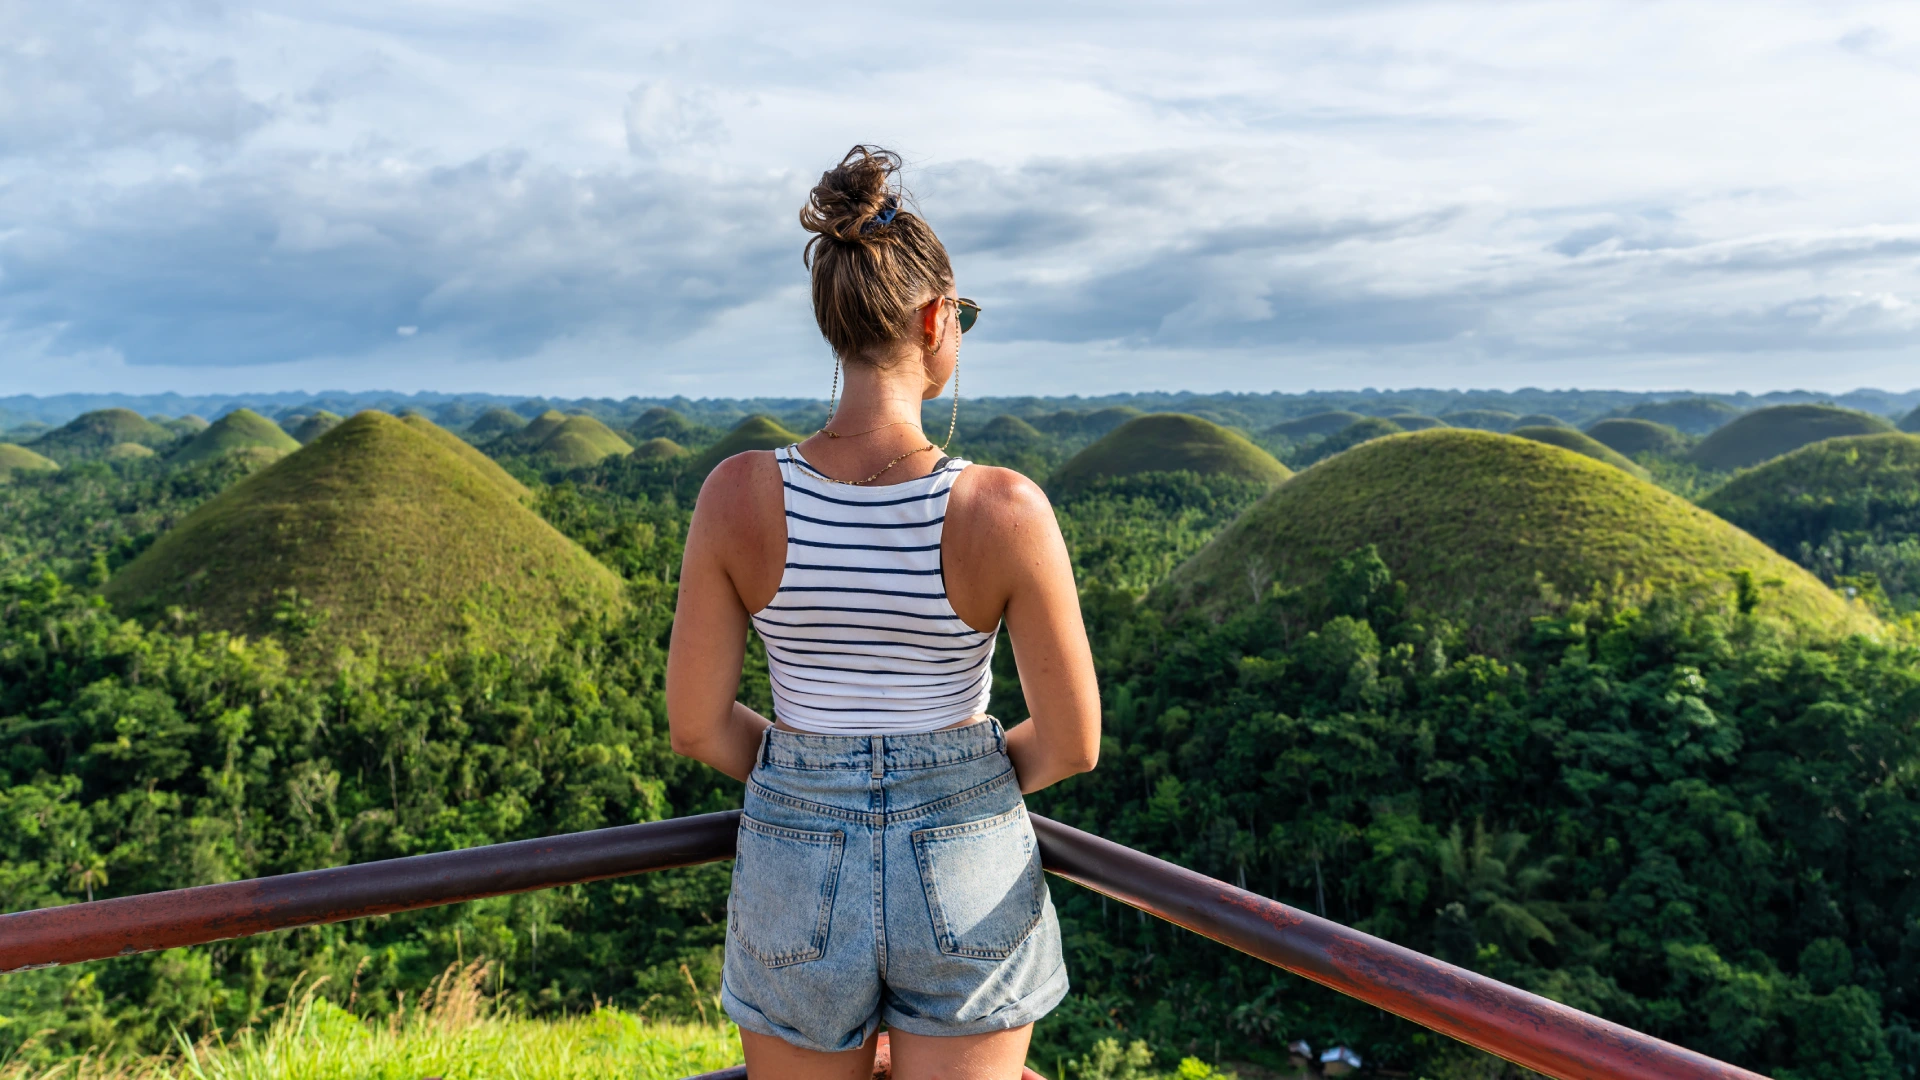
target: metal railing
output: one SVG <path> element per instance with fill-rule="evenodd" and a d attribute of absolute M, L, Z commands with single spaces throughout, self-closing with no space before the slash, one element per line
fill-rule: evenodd
<path fill-rule="evenodd" d="M 1299 910 L 1034 814 L 1044 867 L 1050 872 L 1177 925 L 1524 1067 L 1561 1080 L 1761 1079 L 1758 1075 Z M 581 883 L 733 858 L 739 813 L 734 811 L 257 879 L 0 915 L 0 972 L 66 964 Z"/>

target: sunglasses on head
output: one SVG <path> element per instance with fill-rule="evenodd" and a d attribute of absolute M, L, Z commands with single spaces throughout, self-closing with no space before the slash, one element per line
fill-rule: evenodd
<path fill-rule="evenodd" d="M 927 303 L 950 302 L 954 304 L 960 329 L 963 334 L 971 330 L 975 324 L 982 310 L 978 304 L 970 299 L 941 296 Z"/>

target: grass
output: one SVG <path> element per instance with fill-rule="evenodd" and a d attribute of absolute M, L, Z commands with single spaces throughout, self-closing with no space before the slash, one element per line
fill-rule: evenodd
<path fill-rule="evenodd" d="M 5 483 L 14 473 L 21 473 L 58 470 L 59 466 L 56 462 L 34 451 L 12 443 L 0 443 L 0 483 Z"/>
<path fill-rule="evenodd" d="M 1529 440 L 1472 431 L 1441 429 L 1380 438 L 1302 471 L 1250 508 L 1156 590 L 1154 602 L 1222 617 L 1249 605 L 1272 585 L 1299 587 L 1322 581 L 1335 561 L 1370 543 L 1408 588 L 1408 601 L 1462 627 L 1471 646 L 1506 652 L 1529 632 L 1531 620 L 1599 590 L 1616 595 L 1654 588 L 1733 593 L 1735 572 L 1745 570 L 1764 586 L 1760 612 L 1823 633 L 1872 628 L 1876 623 L 1807 573 L 1741 530 L 1673 495 L 1601 462 Z"/>
<path fill-rule="evenodd" d="M 610 1008 L 556 1020 L 538 1020 L 496 1013 L 477 988 L 485 969 L 477 964 L 438 979 L 417 1007 L 384 1018 L 360 1017 L 308 989 L 262 1029 L 247 1029 L 225 1038 L 183 1044 L 172 1054 L 141 1058 L 89 1055 L 40 1064 L 24 1059 L 0 1068 L 0 1080 L 419 1080 L 429 1077 L 457 1080 L 510 1077 L 520 1080 L 600 1080 L 609 1076 L 643 1080 L 675 1080 L 741 1063 L 738 1035 L 732 1025 L 665 1022 Z"/>
<path fill-rule="evenodd" d="M 1409 413 L 1386 417 L 1405 431 L 1418 431 L 1448 426 L 1442 421 L 1433 417 Z"/>
<path fill-rule="evenodd" d="M 1360 414 L 1342 409 L 1312 414 L 1275 424 L 1263 433 L 1266 437 L 1296 439 L 1331 435 L 1365 418 Z"/>
<path fill-rule="evenodd" d="M 1556 416 L 1541 413 L 1522 415 L 1514 423 L 1513 430 L 1508 433 L 1514 433 L 1523 428 L 1533 427 L 1552 428 L 1573 428 L 1571 424 Z"/>
<path fill-rule="evenodd" d="M 520 431 L 528 422 L 516 413 L 500 407 L 494 407 L 487 410 L 465 428 L 466 436 L 477 442 L 483 442 Z"/>
<path fill-rule="evenodd" d="M 1517 428 L 1511 432 L 1513 436 L 1559 447 L 1613 466 L 1642 479 L 1648 478 L 1647 472 L 1628 458 L 1588 435 L 1566 426 L 1526 426 Z"/>
<path fill-rule="evenodd" d="M 313 444 L 242 480 L 198 508 L 110 580 L 102 591 L 124 613 L 152 621 L 176 607 L 199 613 L 202 627 L 257 634 L 275 630 L 312 640 L 300 654 L 325 659 L 337 645 L 361 646 L 364 634 L 378 637 L 386 654 L 405 660 L 464 643 L 496 645 L 549 639 L 553 625 L 622 606 L 619 577 L 541 519 L 520 500 L 524 489 L 454 437 L 421 418 L 400 419 L 370 411 L 345 422 Z"/>
<path fill-rule="evenodd" d="M 743 420 L 719 440 L 700 454 L 693 464 L 692 474 L 703 476 L 728 457 L 738 453 L 754 450 L 771 450 L 802 441 L 804 437 L 782 426 L 778 421 L 763 415 L 754 415 Z"/>
<path fill-rule="evenodd" d="M 1651 453 L 1669 457 L 1683 455 L 1689 446 L 1688 438 L 1674 427 L 1648 420 L 1625 418 L 1609 418 L 1595 422 L 1586 429 L 1586 434 L 1603 445 L 1629 458 L 1633 458 L 1642 453 Z"/>
<path fill-rule="evenodd" d="M 106 451 L 102 456 L 105 460 L 114 461 L 120 461 L 141 460 L 158 456 L 152 448 L 136 443 L 129 442 L 117 444 Z"/>
<path fill-rule="evenodd" d="M 106 409 L 83 414 L 66 424 L 37 438 L 32 446 L 35 451 L 56 459 L 97 457 L 115 445 L 130 442 L 153 448 L 169 447 L 178 438 L 176 434 L 128 409 Z"/>
<path fill-rule="evenodd" d="M 1504 433 L 1519 425 L 1522 417 L 1509 411 L 1496 409 L 1468 409 L 1444 413 L 1439 416 L 1440 420 L 1453 427 Z"/>
<path fill-rule="evenodd" d="M 1684 433 L 1695 436 L 1705 435 L 1741 415 L 1745 411 L 1736 406 L 1710 398 L 1687 398 L 1668 402 L 1646 403 L 1634 406 L 1626 412 L 1627 418 L 1645 420 L 1670 426 Z"/>
<path fill-rule="evenodd" d="M 196 435 L 175 453 L 172 460 L 178 465 L 189 465 L 211 460 L 237 450 L 275 451 L 289 453 L 300 448 L 301 443 L 270 420 L 250 410 L 242 408 L 227 414 Z"/>
<path fill-rule="evenodd" d="M 631 424 L 631 430 L 638 436 L 644 439 L 666 438 L 683 445 L 700 439 L 703 429 L 675 410 L 661 406 L 648 408 Z"/>
<path fill-rule="evenodd" d="M 1880 416 L 1830 405 L 1783 405 L 1747 412 L 1718 428 L 1696 445 L 1689 456 L 1693 462 L 1709 469 L 1731 470 L 1754 466 L 1815 442 L 1836 437 L 1877 434 L 1896 430 L 1892 423 Z"/>
<path fill-rule="evenodd" d="M 1025 443 L 1041 441 L 1046 437 L 1029 422 L 1013 415 L 1002 415 L 994 418 L 984 425 L 974 437 L 976 441 L 1007 443 Z"/>
<path fill-rule="evenodd" d="M 1817 544 L 1834 532 L 1867 532 L 1882 540 L 1920 535 L 1920 437 L 1899 432 L 1825 440 L 1805 447 L 1735 476 L 1702 500 L 1703 506 L 1786 552 L 1795 552 L 1802 543 Z"/>
<path fill-rule="evenodd" d="M 1240 435 L 1204 419 L 1184 414 L 1164 413 L 1135 417 L 1108 433 L 1065 462 L 1051 477 L 1051 487 L 1064 493 L 1101 478 L 1121 477 L 1153 472 L 1192 472 L 1203 477 L 1220 476 L 1277 484 L 1291 474 L 1276 458 Z"/>
<path fill-rule="evenodd" d="M 680 457 L 689 453 L 685 448 L 670 438 L 656 437 L 646 440 L 633 450 L 632 456 L 639 461 L 660 460 Z"/>
<path fill-rule="evenodd" d="M 596 418 L 583 415 L 570 416 L 530 451 L 562 467 L 571 468 L 591 465 L 612 456 L 630 454 L 634 447 Z"/>
<path fill-rule="evenodd" d="M 432 439 L 442 447 L 458 456 L 477 471 L 499 486 L 515 499 L 524 500 L 532 498 L 532 491 L 491 458 L 454 434 L 417 414 L 402 417 L 402 423 Z"/>

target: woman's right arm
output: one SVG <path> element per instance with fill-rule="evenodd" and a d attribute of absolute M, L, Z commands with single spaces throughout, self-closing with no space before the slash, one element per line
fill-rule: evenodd
<path fill-rule="evenodd" d="M 751 773 L 767 719 L 736 700 L 747 641 L 748 613 L 726 564 L 730 546 L 752 532 L 753 463 L 746 454 L 723 462 L 707 479 L 696 504 L 685 545 L 668 662 L 666 693 L 672 750 L 700 761 L 743 781 Z"/>

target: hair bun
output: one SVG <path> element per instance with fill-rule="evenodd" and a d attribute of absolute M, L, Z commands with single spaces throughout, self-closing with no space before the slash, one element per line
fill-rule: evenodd
<path fill-rule="evenodd" d="M 851 243 L 860 243 L 878 227 L 891 224 L 900 204 L 892 186 L 892 177 L 903 166 L 899 156 L 890 151 L 861 144 L 853 147 L 836 167 L 822 174 L 799 215 L 802 226 L 820 237 Z"/>

